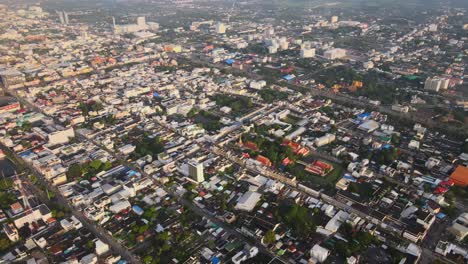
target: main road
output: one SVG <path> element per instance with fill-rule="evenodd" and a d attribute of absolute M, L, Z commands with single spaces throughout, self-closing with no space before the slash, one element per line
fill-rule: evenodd
<path fill-rule="evenodd" d="M 93 223 L 80 212 L 70 205 L 55 186 L 50 185 L 36 169 L 24 162 L 42 183 L 55 193 L 58 200 L 68 208 L 72 213 L 76 217 L 100 239 L 111 246 L 112 250 L 121 255 L 127 259 L 131 260 L 131 263 L 141 263 L 140 259 L 113 239 L 113 237 L 108 234 L 107 231 Z M 95 140 L 86 137 L 80 133 L 76 133 L 77 137 L 82 140 L 87 140 L 96 146 L 104 150 L 114 157 L 119 163 L 139 172 L 144 176 L 152 180 L 154 184 L 161 187 L 168 193 L 175 197 L 179 197 L 179 202 L 183 205 L 189 208 L 197 214 L 203 216 L 224 229 L 229 233 L 244 240 L 248 238 L 238 231 L 229 226 L 201 208 L 195 205 L 190 201 L 178 196 L 172 189 L 166 187 L 145 173 L 144 171 L 127 161 L 117 153 L 107 148 Z M 33 110 L 44 114 L 40 108 L 18 95 L 17 91 L 7 91 L 14 96 L 24 105 Z M 274 259 L 280 260 L 286 264 L 286 261 L 277 256 L 262 244 L 255 239 L 254 243 L 261 252 L 270 256 Z M 160 125 L 167 129 L 172 129 L 161 124 Z M 23 161 L 20 157 L 16 156 L 18 160 Z"/>
<path fill-rule="evenodd" d="M 429 119 L 427 117 L 421 116 L 416 113 L 405 113 L 393 111 L 389 105 L 376 105 L 370 104 L 368 99 L 363 99 L 353 96 L 342 94 L 335 94 L 329 89 L 322 89 L 312 88 L 307 86 L 290 83 L 288 83 L 289 87 L 293 89 L 304 90 L 310 95 L 327 98 L 346 105 L 352 105 L 356 107 L 373 110 L 389 115 L 389 116 L 411 121 L 417 123 L 419 123 L 428 128 L 434 128 L 445 132 L 448 129 L 458 135 L 464 136 L 468 136 L 468 129 L 463 130 L 463 128 L 450 127 L 446 124 Z M 267 77 L 250 71 L 237 69 L 229 66 L 208 62 L 199 58 L 202 54 L 192 54 L 188 56 L 181 54 L 171 53 L 171 55 L 177 58 L 188 60 L 195 64 L 224 70 L 234 74 L 241 74 L 246 75 L 250 78 L 255 80 L 264 79 Z M 313 75 L 317 74 L 324 70 L 338 66 L 340 64 L 333 64 L 323 69 L 319 69 L 311 74 Z M 273 84 L 284 85 L 284 83 L 278 81 Z"/>

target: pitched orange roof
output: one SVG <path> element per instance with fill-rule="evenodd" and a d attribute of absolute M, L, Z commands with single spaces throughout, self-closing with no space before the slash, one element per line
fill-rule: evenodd
<path fill-rule="evenodd" d="M 451 175 L 450 178 L 455 184 L 455 185 L 464 186 L 468 186 L 468 167 L 467 167 L 460 165 L 459 165 Z"/>
<path fill-rule="evenodd" d="M 261 155 L 258 155 L 256 159 L 258 161 L 267 166 L 272 166 L 272 162 L 267 158 Z"/>

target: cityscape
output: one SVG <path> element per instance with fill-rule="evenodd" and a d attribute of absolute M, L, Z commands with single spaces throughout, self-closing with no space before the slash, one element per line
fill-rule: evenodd
<path fill-rule="evenodd" d="M 468 263 L 468 87 L 465 70 L 468 60 L 468 0 L 334 0 L 0 0 L 0 263 L 44 264 L 49 263 L 88 264 L 100 263 L 189 264 L 251 264 L 380 263 L 397 264 Z"/>

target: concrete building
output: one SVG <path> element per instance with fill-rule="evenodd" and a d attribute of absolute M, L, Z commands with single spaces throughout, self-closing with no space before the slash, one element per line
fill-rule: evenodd
<path fill-rule="evenodd" d="M 330 20 L 331 23 L 337 23 L 338 21 L 338 16 L 332 16 Z"/>
<path fill-rule="evenodd" d="M 441 90 L 445 90 L 448 89 L 450 81 L 449 79 L 438 77 L 428 77 L 425 82 L 424 89 L 437 92 Z"/>
<path fill-rule="evenodd" d="M 322 263 L 327 259 L 330 254 L 330 250 L 327 249 L 317 244 L 315 244 L 310 251 L 311 261 L 313 263 Z"/>
<path fill-rule="evenodd" d="M 14 69 L 8 69 L 6 70 L 0 71 L 0 76 L 2 83 L 5 88 L 9 88 L 11 86 L 25 82 L 25 75 L 19 71 Z"/>
<path fill-rule="evenodd" d="M 324 54 L 324 56 L 326 59 L 333 60 L 342 58 L 346 56 L 346 51 L 345 49 L 335 48 L 334 49 L 330 49 L 325 51 Z"/>
<path fill-rule="evenodd" d="M 146 22 L 146 18 L 144 17 L 138 17 L 136 23 L 137 24 L 129 24 L 117 25 L 115 24 L 115 20 L 113 17 L 113 23 L 114 33 L 116 34 L 135 33 L 141 31 L 150 30 L 155 31 L 159 29 L 159 25 L 158 23 L 150 22 Z"/>
<path fill-rule="evenodd" d="M 454 236 L 455 234 L 456 239 L 460 241 L 464 239 L 468 234 L 468 212 L 467 214 L 466 212 L 462 214 L 455 220 L 450 228 L 448 228 L 449 232 L 451 232 Z"/>
<path fill-rule="evenodd" d="M 188 167 L 189 175 L 192 179 L 199 183 L 204 181 L 204 172 L 203 163 L 201 163 L 195 160 L 190 160 L 188 163 Z"/>
<path fill-rule="evenodd" d="M 315 57 L 315 49 L 313 48 L 302 48 L 300 52 L 300 57 L 303 58 L 310 58 Z"/>
<path fill-rule="evenodd" d="M 70 138 L 74 138 L 76 136 L 75 135 L 73 127 L 69 127 L 69 128 L 62 130 L 58 130 L 48 134 L 49 143 L 52 145 L 62 144 L 65 143 L 69 142 Z"/>
<path fill-rule="evenodd" d="M 224 23 L 223 23 L 220 22 L 216 24 L 215 28 L 215 32 L 218 34 L 225 34 L 226 32 L 226 28 L 224 24 Z"/>
<path fill-rule="evenodd" d="M 249 212 L 253 210 L 260 199 L 261 198 L 261 194 L 256 192 L 248 191 L 238 199 L 238 201 L 235 207 L 237 210 L 241 210 Z"/>

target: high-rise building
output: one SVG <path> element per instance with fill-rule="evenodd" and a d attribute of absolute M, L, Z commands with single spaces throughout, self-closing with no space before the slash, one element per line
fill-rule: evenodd
<path fill-rule="evenodd" d="M 204 170 L 203 163 L 201 163 L 195 160 L 190 160 L 188 163 L 188 167 L 189 175 L 192 179 L 199 183 L 204 181 Z"/>
<path fill-rule="evenodd" d="M 338 16 L 332 16 L 330 21 L 332 22 L 330 23 L 337 23 L 338 21 Z"/>
<path fill-rule="evenodd" d="M 68 12 L 67 14 L 64 10 L 63 15 L 65 24 L 69 24 Z"/>
<path fill-rule="evenodd" d="M 65 25 L 69 23 L 68 13 L 67 13 L 64 11 L 56 11 L 59 17 L 60 23 L 63 25 Z"/>
<path fill-rule="evenodd" d="M 428 77 L 425 82 L 424 89 L 433 91 L 437 92 L 440 90 L 444 90 L 448 89 L 450 81 L 450 80 L 446 78 L 436 77 Z"/>
<path fill-rule="evenodd" d="M 59 14 L 59 19 L 61 24 L 65 24 L 65 21 L 63 12 L 59 11 L 57 11 L 58 16 Z"/>
<path fill-rule="evenodd" d="M 216 24 L 215 29 L 216 33 L 219 34 L 225 34 L 226 30 L 226 28 L 224 24 L 224 23 L 219 22 L 219 23 Z"/>

